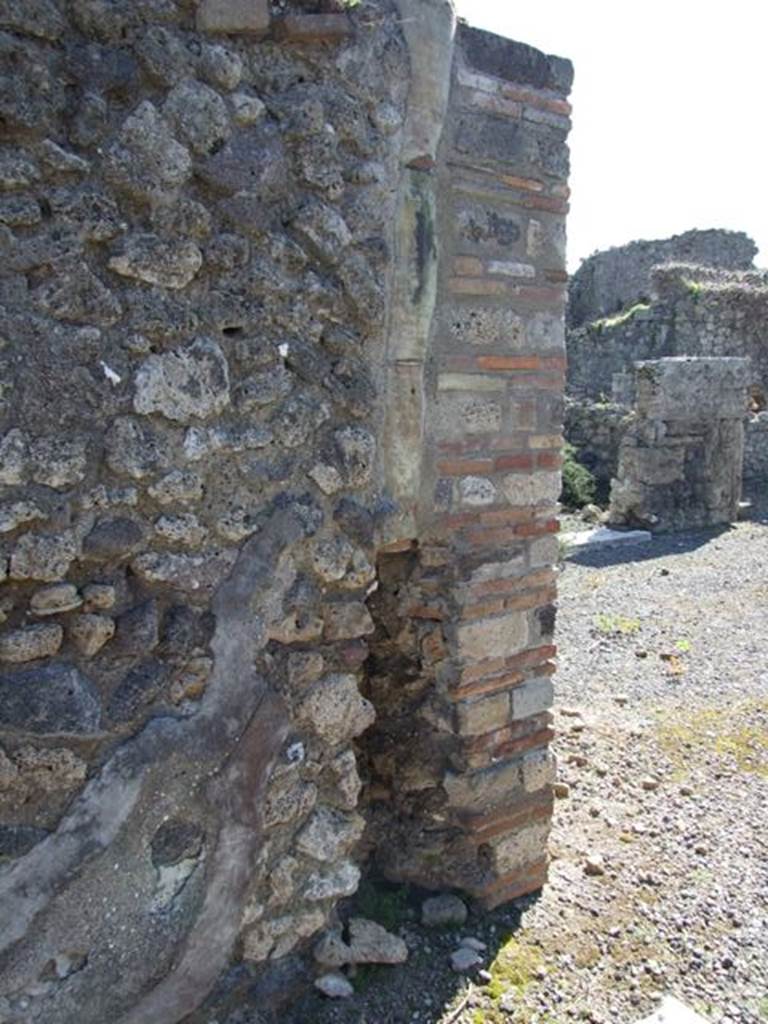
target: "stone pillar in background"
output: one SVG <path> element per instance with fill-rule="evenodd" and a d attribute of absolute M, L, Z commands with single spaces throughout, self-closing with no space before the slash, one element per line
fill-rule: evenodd
<path fill-rule="evenodd" d="M 748 404 L 749 360 L 738 358 L 701 358 L 679 357 L 639 362 L 635 364 L 635 414 L 622 439 L 617 477 L 612 482 L 610 511 L 612 524 L 639 524 L 658 531 L 700 527 L 736 521 L 740 501 L 744 447 L 744 419 Z"/>
<path fill-rule="evenodd" d="M 456 886 L 492 906 L 541 887 L 545 881 L 553 767 L 550 753 L 556 542 L 564 374 L 565 228 L 567 197 L 570 63 L 490 34 L 459 26 L 446 126 L 437 163 L 420 162 L 421 193 L 434 197 L 436 246 L 440 257 L 436 301 L 423 379 L 424 442 L 410 457 L 420 465 L 416 540 L 390 548 L 379 560 L 379 591 L 372 602 L 378 629 L 366 695 L 377 709 L 377 722 L 364 739 L 372 776 L 370 812 L 380 865 L 389 876 L 433 887 Z"/>

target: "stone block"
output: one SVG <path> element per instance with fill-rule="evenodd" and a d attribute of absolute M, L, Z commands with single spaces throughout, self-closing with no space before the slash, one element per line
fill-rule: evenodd
<path fill-rule="evenodd" d="M 541 858 L 542 851 L 546 849 L 550 828 L 549 822 L 537 822 L 508 836 L 504 836 L 491 843 L 495 868 L 499 873 L 504 875 L 518 871 L 530 864 L 538 862 Z"/>
<path fill-rule="evenodd" d="M 502 392 L 506 389 L 506 382 L 499 376 L 495 376 L 479 374 L 451 373 L 440 373 L 438 379 L 438 391 Z"/>
<path fill-rule="evenodd" d="M 570 61 L 559 57 L 545 54 L 526 44 L 515 41 L 466 25 L 460 25 L 459 44 L 468 67 L 501 80 L 500 87 L 504 81 L 558 92 L 565 96 L 569 93 L 573 79 L 573 67 Z"/>
<path fill-rule="evenodd" d="M 374 708 L 359 692 L 356 676 L 349 674 L 335 674 L 323 678 L 309 688 L 305 697 L 295 711 L 297 719 L 303 725 L 311 726 L 320 737 L 334 745 L 339 744 L 359 735 L 372 724 L 375 718 Z"/>
<path fill-rule="evenodd" d="M 365 827 L 365 820 L 357 814 L 346 814 L 331 808 L 320 806 L 297 836 L 296 846 L 299 851 L 316 860 L 327 862 L 337 861 L 347 853 L 359 839 Z"/>
<path fill-rule="evenodd" d="M 328 43 L 337 42 L 351 35 L 353 30 L 351 22 L 348 16 L 340 13 L 334 14 L 322 14 L 288 15 L 279 19 L 275 25 L 275 34 L 281 41 L 299 43 Z"/>
<path fill-rule="evenodd" d="M 540 677 L 528 681 L 524 684 L 513 689 L 511 693 L 512 707 L 512 719 L 517 720 L 540 714 L 552 706 L 554 695 L 554 688 L 550 677 Z"/>
<path fill-rule="evenodd" d="M 467 435 L 480 434 L 494 434 L 500 432 L 502 420 L 502 408 L 499 400 L 458 392 L 448 391 L 437 397 L 433 413 L 434 420 L 433 425 L 436 435 L 444 439 L 458 440 Z"/>
<path fill-rule="evenodd" d="M 523 793 L 521 760 L 509 761 L 479 771 L 447 775 L 443 783 L 451 808 L 474 816 L 499 805 L 509 802 Z"/>
<path fill-rule="evenodd" d="M 514 474 L 503 477 L 500 485 L 502 492 L 510 504 L 517 506 L 554 506 L 560 493 L 561 487 L 561 476 L 559 472 L 538 472 Z"/>
<path fill-rule="evenodd" d="M 0 725 L 38 734 L 59 733 L 89 734 L 98 732 L 101 724 L 101 711 L 96 693 L 91 683 L 73 666 L 59 661 L 7 675 L 0 676 Z"/>
<path fill-rule="evenodd" d="M 447 304 L 441 312 L 441 328 L 446 337 L 463 349 L 467 344 L 481 346 L 485 351 L 500 348 L 506 351 L 522 351 L 526 349 L 528 340 L 526 323 L 521 316 L 508 306 L 498 307 L 478 305 L 471 303 Z"/>
<path fill-rule="evenodd" d="M 457 707 L 458 725 L 459 731 L 463 736 L 480 735 L 501 728 L 507 724 L 510 716 L 510 697 L 508 693 L 500 693 L 477 700 L 461 702 Z"/>
<path fill-rule="evenodd" d="M 565 141 L 565 133 L 544 127 L 526 123 L 505 120 L 475 113 L 458 117 L 454 139 L 454 148 L 459 156 L 476 163 L 480 161 L 514 169 L 515 173 L 530 174 L 542 173 L 561 180 L 567 179 L 569 167 L 569 156 Z"/>
<path fill-rule="evenodd" d="M 25 662 L 54 655 L 61 645 L 63 634 L 62 626 L 55 624 L 44 624 L 24 627 L 10 632 L 0 637 L 0 661 L 15 663 Z"/>
<path fill-rule="evenodd" d="M 466 661 L 498 657 L 507 657 L 522 650 L 528 642 L 528 623 L 525 615 L 516 612 L 461 625 L 457 630 L 459 657 Z"/>
<path fill-rule="evenodd" d="M 556 776 L 556 763 L 553 754 L 547 749 L 533 750 L 521 759 L 520 769 L 524 788 L 527 793 L 535 793 L 552 785 Z"/>
<path fill-rule="evenodd" d="M 197 12 L 196 22 L 199 31 L 237 35 L 247 35 L 259 38 L 267 34 L 270 27 L 270 19 L 269 0 L 202 0 Z"/>

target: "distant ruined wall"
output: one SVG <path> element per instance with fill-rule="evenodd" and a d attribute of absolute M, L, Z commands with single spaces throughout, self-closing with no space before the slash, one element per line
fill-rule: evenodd
<path fill-rule="evenodd" d="M 686 355 L 743 357 L 750 359 L 750 386 L 755 394 L 768 395 L 768 350 L 764 342 L 766 318 L 768 314 L 768 273 L 761 271 L 732 272 L 719 269 L 674 263 L 655 267 L 651 274 L 651 297 L 648 308 L 638 308 L 627 316 L 568 330 L 568 393 L 574 397 L 598 401 L 621 400 L 622 375 L 630 372 L 634 361 Z"/>
<path fill-rule="evenodd" d="M 738 270 L 748 270 L 757 252 L 756 244 L 744 233 L 711 229 L 707 230 L 692 230 L 665 240 L 639 241 L 596 253 L 584 260 L 571 278 L 569 288 L 568 323 L 572 328 L 615 313 L 630 304 L 650 295 L 650 271 L 654 265 L 676 262 Z"/>
<path fill-rule="evenodd" d="M 354 892 L 369 851 L 389 877 L 462 888 L 492 906 L 543 884 L 550 805 L 555 538 L 564 379 L 564 252 L 570 64 L 463 26 L 444 0 L 366 0 L 350 13 L 306 13 L 311 5 L 247 0 L 5 0 L 0 7 L 0 915 L 0 1018 L 12 1024 L 167 1024 L 214 1019 L 200 1004 L 252 982 L 323 927 L 338 900 Z"/>

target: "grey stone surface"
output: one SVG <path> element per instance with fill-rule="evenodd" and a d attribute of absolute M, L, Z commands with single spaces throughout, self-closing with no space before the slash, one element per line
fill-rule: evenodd
<path fill-rule="evenodd" d="M 148 198 L 156 194 L 162 194 L 183 184 L 191 175 L 191 158 L 187 149 L 173 137 L 167 125 L 152 102 L 145 99 L 124 122 L 115 140 L 108 148 L 105 155 L 105 169 L 110 180 L 119 188 L 141 198 Z"/>
<path fill-rule="evenodd" d="M 42 624 L 29 626 L 6 633 L 0 639 L 0 661 L 11 663 L 25 662 L 51 656 L 57 653 L 62 643 L 63 633 L 62 627 L 57 624 Z"/>
<path fill-rule="evenodd" d="M 442 894 L 425 900 L 421 909 L 421 919 L 423 924 L 428 927 L 461 926 L 466 922 L 468 912 L 466 905 L 459 897 L 451 894 Z"/>
<path fill-rule="evenodd" d="M 545 54 L 525 44 L 483 31 L 467 25 L 461 25 L 461 45 L 472 68 L 493 76 L 518 84 L 529 85 L 539 88 L 548 89 L 567 95 L 570 90 L 573 78 L 573 68 L 569 60 Z"/>
<path fill-rule="evenodd" d="M 0 676 L 0 726 L 13 728 L 36 734 L 70 733 L 87 735 L 99 731 L 101 716 L 99 703 L 92 684 L 74 667 L 63 662 L 57 662 Z"/>
<path fill-rule="evenodd" d="M 202 265 L 202 254 L 198 246 L 193 242 L 165 241 L 152 234 L 144 234 L 131 237 L 126 241 L 124 251 L 110 259 L 109 266 L 112 271 L 125 277 L 134 278 L 152 285 L 158 285 L 176 290 L 183 288 L 193 280 Z"/>
<path fill-rule="evenodd" d="M 169 94 L 163 107 L 163 115 L 175 128 L 182 141 L 186 143 L 195 153 L 207 155 L 222 145 L 230 135 L 230 121 L 226 104 L 220 95 L 208 86 L 193 80 L 186 80 L 175 86 Z"/>
<path fill-rule="evenodd" d="M 354 989 L 350 982 L 342 974 L 334 973 L 326 973 L 315 979 L 314 984 L 319 991 L 330 998 L 348 998 L 354 994 Z"/>
<path fill-rule="evenodd" d="M 753 241 L 744 233 L 710 229 L 704 231 L 694 230 L 662 240 L 640 241 L 594 254 L 583 262 L 572 278 L 569 287 L 569 324 L 574 327 L 618 312 L 652 293 L 651 268 L 657 264 L 682 263 L 739 270 L 749 270 L 757 251 Z"/>
<path fill-rule="evenodd" d="M 222 411 L 229 402 L 229 373 L 226 359 L 219 345 L 213 340 L 199 338 L 189 346 L 160 356 L 150 356 L 140 368 L 136 376 L 135 410 L 140 413 L 160 412 L 169 419 L 185 423 L 195 419 L 204 420 Z"/>
<path fill-rule="evenodd" d="M 738 358 L 677 358 L 635 363 L 635 412 L 622 437 L 617 474 L 611 485 L 610 523 L 644 525 L 656 530 L 691 528 L 737 521 L 741 490 L 744 442 L 743 422 L 748 404 L 749 363 Z"/>

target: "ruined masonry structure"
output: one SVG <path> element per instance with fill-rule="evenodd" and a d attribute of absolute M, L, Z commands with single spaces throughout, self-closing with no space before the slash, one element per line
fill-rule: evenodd
<path fill-rule="evenodd" d="M 742 358 L 677 358 L 638 362 L 635 366 L 635 410 L 621 440 L 617 478 L 612 483 L 610 513 L 612 523 L 639 524 L 658 530 L 694 528 L 736 521 L 741 492 L 744 433 L 743 421 L 748 398 L 749 362 Z"/>
<path fill-rule="evenodd" d="M 648 301 L 635 305 L 642 293 L 632 296 L 629 309 L 611 318 L 601 318 L 567 332 L 568 372 L 565 422 L 567 439 L 579 449 L 579 457 L 605 486 L 616 473 L 619 446 L 626 418 L 633 404 L 634 362 L 678 356 L 746 358 L 749 362 L 750 415 L 745 411 L 745 436 L 744 477 L 748 480 L 768 480 L 767 416 L 764 411 L 768 402 L 768 358 L 764 340 L 768 301 L 768 273 L 764 270 L 734 270 L 669 262 L 651 269 Z M 700 232 L 708 237 L 716 232 Z"/>
<path fill-rule="evenodd" d="M 312 13 L 310 4 L 228 0 L 2 0 L 0 24 L 0 1019 L 11 1024 L 166 1024 L 222 1020 L 216 1007 L 251 991 L 321 930 L 371 860 L 390 878 L 463 890 L 490 907 L 543 885 L 551 801 L 550 715 L 564 353 L 565 241 L 569 63 L 458 24 L 445 0 L 366 0 L 349 13 Z"/>
<path fill-rule="evenodd" d="M 634 241 L 626 245 L 595 253 L 583 261 L 569 281 L 568 325 L 575 327 L 615 313 L 651 294 L 651 270 L 655 265 L 679 263 L 738 271 L 750 269 L 758 247 L 745 233 L 716 229 L 688 231 L 667 239 Z"/>

